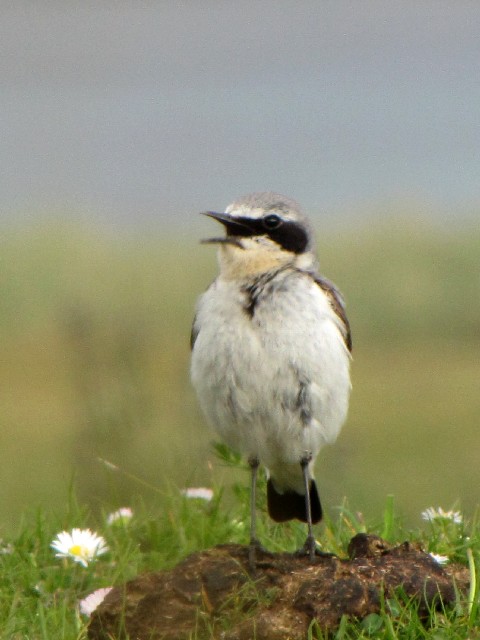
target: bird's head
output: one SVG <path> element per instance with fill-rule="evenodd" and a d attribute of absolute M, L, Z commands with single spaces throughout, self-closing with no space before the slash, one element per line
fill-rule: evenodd
<path fill-rule="evenodd" d="M 308 220 L 296 202 L 284 196 L 270 192 L 262 192 L 245 196 L 230 204 L 223 213 L 208 211 L 203 214 L 215 219 L 225 227 L 226 235 L 203 240 L 207 243 L 216 243 L 220 244 L 219 261 L 222 275 L 228 278 L 238 279 L 253 277 L 289 265 L 305 269 L 311 268 L 315 264 L 314 239 Z"/>

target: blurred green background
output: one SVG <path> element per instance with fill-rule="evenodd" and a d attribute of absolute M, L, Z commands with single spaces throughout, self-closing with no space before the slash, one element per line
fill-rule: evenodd
<path fill-rule="evenodd" d="M 197 235 L 113 232 L 105 227 L 50 219 L 27 226 L 4 228 L 1 235 L 0 350 L 1 401 L 0 406 L 0 532 L 14 530 L 26 509 L 37 505 L 60 512 L 73 482 L 81 502 L 88 503 L 94 511 L 142 501 L 158 506 L 162 496 L 131 477 L 135 476 L 161 490 L 170 484 L 180 487 L 231 483 L 232 475 L 211 454 L 212 433 L 206 428 L 189 381 L 189 335 L 195 301 L 216 273 L 215 251 L 199 244 Z M 375 218 L 322 232 L 317 224 L 321 271 L 338 284 L 346 298 L 354 337 L 353 386 L 349 417 L 337 444 L 322 451 L 316 468 L 324 504 L 331 510 L 347 496 L 351 507 L 371 518 L 379 517 L 387 494 L 394 493 L 399 510 L 409 522 L 418 524 L 421 510 L 430 505 L 449 507 L 456 502 L 468 513 L 477 505 L 480 482 L 480 364 L 480 230 L 474 225 L 452 228 L 421 220 L 405 211 L 385 219 Z M 100 456 L 121 468 L 116 472 L 98 461 Z M 247 474 L 234 477 L 248 483 Z"/>

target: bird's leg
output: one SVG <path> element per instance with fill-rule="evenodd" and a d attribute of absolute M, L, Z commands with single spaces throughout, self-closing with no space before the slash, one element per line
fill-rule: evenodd
<path fill-rule="evenodd" d="M 248 460 L 251 470 L 251 482 L 250 505 L 250 531 L 249 554 L 249 563 L 250 569 L 254 570 L 256 562 L 256 550 L 261 546 L 256 536 L 256 497 L 257 475 L 259 464 L 259 459 L 255 456 L 251 456 Z"/>
<path fill-rule="evenodd" d="M 305 492 L 305 499 L 307 523 L 308 530 L 307 537 L 304 547 L 306 555 L 308 554 L 310 561 L 313 562 L 315 558 L 316 548 L 316 542 L 313 534 L 312 515 L 310 497 L 310 483 L 308 471 L 308 466 L 312 458 L 311 453 L 307 453 L 300 461 L 303 475 Z"/>

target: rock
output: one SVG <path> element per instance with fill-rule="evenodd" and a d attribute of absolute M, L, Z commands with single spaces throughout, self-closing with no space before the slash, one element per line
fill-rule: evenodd
<path fill-rule="evenodd" d="M 113 589 L 92 616 L 88 630 L 89 640 L 133 639 L 138 640 L 178 640 L 190 638 L 195 631 L 197 638 L 214 638 L 221 640 L 304 640 L 311 621 L 315 619 L 321 628 L 334 629 L 344 614 L 359 619 L 380 611 L 382 599 L 391 598 L 400 587 L 406 596 L 417 600 L 420 614 L 426 615 L 430 607 L 447 606 L 455 602 L 455 587 L 464 592 L 468 587 L 468 570 L 455 564 L 444 569 L 426 553 L 407 542 L 393 547 L 377 536 L 359 534 L 350 541 L 348 559 L 320 555 L 311 565 L 307 558 L 285 553 L 281 554 L 258 553 L 255 576 L 250 575 L 248 568 L 248 548 L 240 545 L 222 545 L 191 555 L 171 570 L 141 575 L 122 586 Z"/>

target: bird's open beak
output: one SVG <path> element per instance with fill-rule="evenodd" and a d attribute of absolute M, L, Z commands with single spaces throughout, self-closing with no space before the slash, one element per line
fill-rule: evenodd
<path fill-rule="evenodd" d="M 217 237 L 205 239 L 200 242 L 208 244 L 210 243 L 231 244 L 240 248 L 243 248 L 238 236 L 244 235 L 248 235 L 247 229 L 249 228 L 239 222 L 233 217 L 226 213 L 222 213 L 210 211 L 206 211 L 201 214 L 212 218 L 224 225 L 227 235 L 223 237 Z"/>

